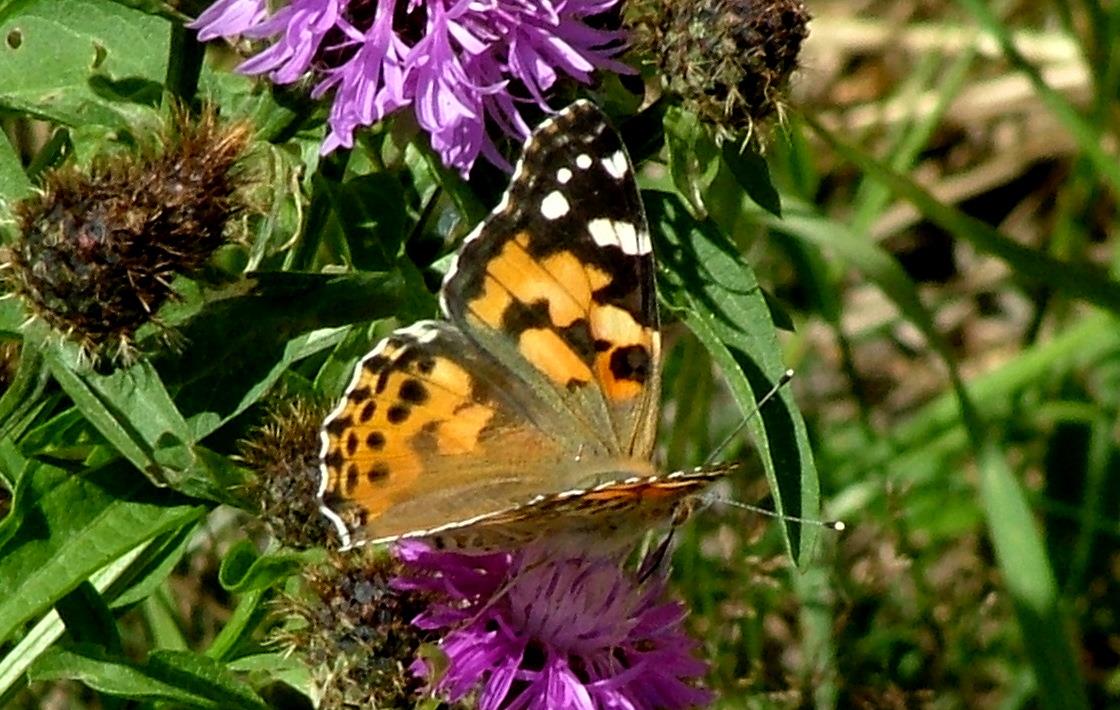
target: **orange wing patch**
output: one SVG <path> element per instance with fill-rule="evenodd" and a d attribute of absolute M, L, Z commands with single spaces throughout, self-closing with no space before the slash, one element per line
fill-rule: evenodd
<path fill-rule="evenodd" d="M 640 324 L 633 314 L 618 306 L 597 303 L 595 294 L 611 285 L 612 276 L 594 265 L 581 261 L 572 251 L 562 250 L 539 259 L 533 258 L 528 249 L 530 235 L 522 231 L 504 244 L 499 252 L 487 263 L 480 294 L 467 304 L 471 313 L 491 328 L 510 332 L 518 338 L 518 349 L 525 359 L 559 386 L 568 387 L 597 379 L 607 400 L 614 402 L 631 400 L 641 395 L 657 352 L 655 331 Z"/>
<path fill-rule="evenodd" d="M 638 323 L 631 313 L 615 305 L 596 306 L 591 310 L 590 328 L 597 345 L 594 366 L 596 379 L 601 383 L 605 396 L 612 402 L 630 400 L 642 394 L 647 380 L 651 374 L 651 368 L 656 367 L 655 357 L 658 352 L 659 336 L 657 332 Z"/>
<path fill-rule="evenodd" d="M 499 328 L 504 315 L 515 300 L 509 290 L 502 285 L 492 275 L 485 275 L 481 294 L 469 303 L 474 315 L 487 325 L 495 329 Z"/>
<path fill-rule="evenodd" d="M 476 449 L 482 431 L 494 416 L 494 410 L 483 403 L 472 401 L 472 378 L 465 369 L 446 357 L 423 355 L 406 360 L 410 350 L 387 341 L 384 348 L 364 360 L 346 399 L 324 428 L 326 440 L 323 459 L 327 477 L 326 495 L 362 501 L 363 519 L 356 521 L 361 525 L 382 514 L 395 503 L 408 497 L 424 468 L 421 452 L 434 449 L 442 454 L 464 454 Z"/>
<path fill-rule="evenodd" d="M 565 342 L 554 330 L 546 328 L 524 330 L 519 337 L 518 348 L 523 357 L 556 383 L 566 386 L 571 386 L 588 383 L 592 377 L 591 369 Z"/>
<path fill-rule="evenodd" d="M 581 304 L 565 287 L 564 282 L 559 281 L 547 270 L 546 265 L 534 259 L 526 249 L 529 238 L 525 233 L 521 233 L 505 243 L 500 253 L 487 264 L 483 295 L 469 304 L 472 311 L 489 326 L 495 328 L 502 327 L 510 305 L 515 300 L 521 304 L 529 305 L 541 302 L 547 304 L 548 316 L 551 323 L 560 327 L 566 327 L 586 314 L 586 302 Z M 506 291 L 504 297 L 498 293 L 502 290 Z M 499 311 L 499 304 L 506 306 Z"/>
<path fill-rule="evenodd" d="M 439 451 L 442 455 L 461 455 L 469 453 L 477 449 L 481 432 L 491 421 L 494 417 L 494 410 L 482 404 L 473 404 L 458 408 L 454 418 L 444 421 L 440 426 L 436 438 Z"/>

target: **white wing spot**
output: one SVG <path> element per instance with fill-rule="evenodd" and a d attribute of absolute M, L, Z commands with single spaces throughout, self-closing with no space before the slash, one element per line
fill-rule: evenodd
<path fill-rule="evenodd" d="M 407 327 L 398 329 L 394 332 L 404 335 L 407 335 L 413 338 L 420 344 L 428 344 L 436 340 L 440 336 L 440 331 L 436 322 L 429 320 L 421 320 Z"/>
<path fill-rule="evenodd" d="M 599 218 L 588 222 L 588 230 L 595 243 L 600 246 L 617 246 L 627 255 L 644 255 L 650 253 L 651 245 L 647 234 L 643 233 L 639 234 L 634 224 L 622 221 L 616 221 L 605 218 Z"/>
<path fill-rule="evenodd" d="M 573 175 L 570 169 L 564 167 L 557 170 L 556 177 L 557 181 L 561 184 L 567 184 Z"/>
<path fill-rule="evenodd" d="M 611 220 L 603 218 L 592 220 L 587 224 L 589 233 L 596 244 L 602 247 L 609 246 L 621 246 Z"/>
<path fill-rule="evenodd" d="M 652 244 L 649 233 L 648 231 L 644 230 L 637 233 L 636 238 L 636 247 L 638 255 L 644 255 L 652 253 Z"/>
<path fill-rule="evenodd" d="M 620 150 L 615 152 L 611 157 L 602 159 L 601 163 L 606 171 L 613 177 L 620 180 L 626 175 L 629 169 L 628 162 L 624 153 Z"/>
<path fill-rule="evenodd" d="M 590 156 L 585 153 L 580 153 L 576 158 L 576 166 L 582 170 L 588 169 L 592 164 L 592 160 Z"/>
<path fill-rule="evenodd" d="M 558 191 L 551 191 L 542 201 L 540 207 L 541 214 L 547 219 L 554 220 L 561 218 L 569 212 L 570 207 L 568 202 L 564 195 Z"/>

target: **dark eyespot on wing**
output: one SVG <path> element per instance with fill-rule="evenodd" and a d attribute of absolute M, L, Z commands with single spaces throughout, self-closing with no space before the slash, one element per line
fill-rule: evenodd
<path fill-rule="evenodd" d="M 647 349 L 639 344 L 619 348 L 611 354 L 610 363 L 610 368 L 613 375 L 618 378 L 638 382 L 645 382 L 650 373 L 651 363 L 651 356 Z"/>
<path fill-rule="evenodd" d="M 359 413 L 359 421 L 364 424 L 371 420 L 376 412 L 376 403 L 371 399 L 364 403 Z"/>
<path fill-rule="evenodd" d="M 377 483 L 389 477 L 390 471 L 388 465 L 383 462 L 379 462 L 372 465 L 367 473 L 367 480 L 371 483 Z"/>
<path fill-rule="evenodd" d="M 397 404 L 390 407 L 387 412 L 387 420 L 392 424 L 401 424 L 408 418 L 411 412 L 410 408 L 406 406 Z"/>
<path fill-rule="evenodd" d="M 327 432 L 332 436 L 339 437 L 352 427 L 353 423 L 352 418 L 348 417 L 340 417 L 333 420 L 326 427 Z"/>
<path fill-rule="evenodd" d="M 414 378 L 408 378 L 401 385 L 398 393 L 401 400 L 411 404 L 423 404 L 429 397 L 426 387 L 418 380 Z"/>

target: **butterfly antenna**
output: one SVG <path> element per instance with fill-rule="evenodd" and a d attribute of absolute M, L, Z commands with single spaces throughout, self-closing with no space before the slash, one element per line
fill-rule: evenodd
<path fill-rule="evenodd" d="M 839 532 L 845 530 L 846 526 L 844 522 L 839 520 L 829 520 L 825 521 L 780 513 L 758 506 L 732 500 L 704 497 L 705 501 L 709 503 L 721 503 L 769 517 L 785 521 L 817 526 Z M 763 406 L 777 395 L 783 387 L 791 381 L 794 375 L 794 370 L 788 368 L 769 391 L 759 400 L 755 409 L 743 418 L 742 422 L 731 432 L 706 460 L 704 466 L 710 466 L 713 462 L 742 432 L 752 417 L 759 414 Z"/>
<path fill-rule="evenodd" d="M 846 529 L 846 524 L 840 520 L 819 520 L 780 513 L 761 507 L 737 501 L 724 499 L 714 499 L 709 502 L 720 503 L 769 517 L 785 521 L 822 527 L 839 533 Z"/>
<path fill-rule="evenodd" d="M 795 372 L 791 369 L 787 369 L 781 376 L 776 383 L 757 403 L 755 410 L 746 415 L 740 423 L 723 441 L 720 445 L 716 447 L 704 462 L 705 466 L 710 465 L 731 443 L 737 439 L 751 419 L 759 413 L 762 407 L 776 395 L 786 385 L 792 380 Z"/>

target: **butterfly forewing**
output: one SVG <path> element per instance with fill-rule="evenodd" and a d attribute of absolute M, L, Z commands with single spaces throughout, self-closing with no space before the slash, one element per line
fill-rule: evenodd
<path fill-rule="evenodd" d="M 601 440 L 612 453 L 648 459 L 652 452 L 659 394 L 659 333 L 653 257 L 646 220 L 629 159 L 620 138 L 593 104 L 580 101 L 540 127 L 527 145 L 504 200 L 490 217 L 465 241 L 455 265 L 446 278 L 441 299 L 446 315 L 484 348 L 556 405 L 557 411 L 583 424 L 589 438 Z"/>

